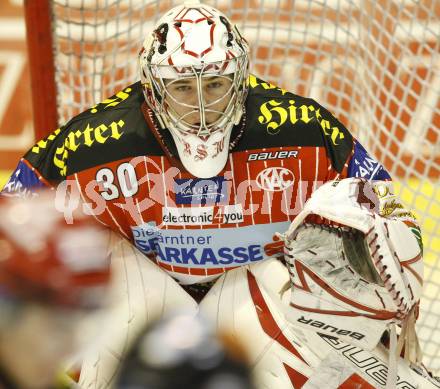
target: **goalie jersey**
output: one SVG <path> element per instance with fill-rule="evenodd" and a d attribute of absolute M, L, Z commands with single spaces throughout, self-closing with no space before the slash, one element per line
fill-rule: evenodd
<path fill-rule="evenodd" d="M 326 181 L 351 177 L 388 181 L 390 177 L 381 164 L 377 162 L 333 115 L 314 100 L 293 94 L 250 75 L 245 117 L 233 130 L 228 163 L 218 176 L 207 179 L 196 178 L 183 169 L 176 157 L 175 146 L 168 131 L 160 130 L 151 111 L 147 108 L 139 81 L 77 116 L 42 140 L 38 141 L 24 156 L 3 190 L 4 195 L 26 196 L 45 186 L 63 188 L 72 192 L 73 197 L 85 201 L 99 220 L 123 236 L 182 284 L 190 284 L 210 281 L 230 269 L 283 254 L 283 244 L 274 233 L 285 231 L 313 192 Z M 412 215 L 404 211 L 399 203 L 392 199 L 382 211 L 399 215 L 415 228 Z M 207 158 L 200 147 L 197 158 Z M 392 197 L 386 188 L 381 197 Z"/>

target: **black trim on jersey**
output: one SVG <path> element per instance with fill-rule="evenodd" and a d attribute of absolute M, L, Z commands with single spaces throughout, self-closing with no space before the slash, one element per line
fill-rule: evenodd
<path fill-rule="evenodd" d="M 138 156 L 163 156 L 165 153 L 145 120 L 141 107 L 145 100 L 139 81 L 108 99 L 73 118 L 64 126 L 35 145 L 24 157 L 28 161 L 51 183 L 56 183 L 75 173 L 110 162 Z M 240 151 L 275 147 L 306 146 L 325 147 L 334 169 L 340 173 L 352 150 L 353 139 L 345 127 L 325 109 L 313 100 L 289 93 L 251 76 L 249 92 L 246 102 L 246 122 L 242 137 L 233 151 Z M 167 131 L 160 131 L 172 152 L 177 153 L 171 134 Z M 242 130 L 242 125 L 234 126 L 232 140 L 234 135 Z M 337 137 L 332 137 L 331 130 L 337 128 Z"/>
<path fill-rule="evenodd" d="M 273 96 L 261 93 L 250 93 L 246 102 L 246 110 L 248 117 L 248 127 L 242 141 L 236 149 L 238 151 L 242 151 L 252 149 L 256 149 L 277 147 L 290 146 L 325 146 L 320 132 L 314 131 L 310 124 L 298 123 L 295 126 L 287 122 L 280 126 L 275 133 L 271 133 L 267 130 L 266 126 L 261 124 L 259 121 L 261 114 L 259 110 L 261 106 L 269 100 L 282 102 L 282 106 L 288 105 L 285 97 Z"/>
<path fill-rule="evenodd" d="M 60 182 L 68 176 L 86 169 L 120 159 L 145 155 L 156 156 L 161 156 L 165 154 L 147 125 L 142 113 L 141 106 L 144 100 L 140 82 L 130 85 L 131 91 L 128 98 L 117 105 L 106 108 L 103 103 L 96 106 L 94 110 L 90 109 L 73 118 L 65 125 L 54 139 L 50 140 L 51 135 L 45 138 L 48 146 L 36 153 L 31 150 L 27 152 L 24 158 L 28 161 L 48 180 L 52 182 Z M 110 129 L 105 131 L 107 139 L 104 143 L 100 143 L 93 139 L 93 133 L 101 126 L 105 126 Z M 77 136 L 73 134 L 80 134 L 79 147 L 74 151 L 69 150 L 70 141 L 69 137 Z M 109 134 L 112 123 L 122 135 L 119 139 L 111 138 Z M 65 172 L 54 163 L 55 159 L 64 161 L 66 168 Z M 93 143 L 89 146 L 84 144 L 91 139 Z M 85 139 L 87 132 L 91 133 L 89 139 Z M 115 96 L 111 96 L 108 101 L 113 100 Z M 120 127 L 116 124 L 124 122 Z"/>
<path fill-rule="evenodd" d="M 249 93 L 246 103 L 246 110 L 248 118 L 246 131 L 241 141 L 234 151 L 241 151 L 266 148 L 297 146 L 312 146 L 325 147 L 333 167 L 336 171 L 341 172 L 352 151 L 353 137 L 345 127 L 326 109 L 312 99 L 293 94 L 266 83 L 255 77 L 256 86 L 250 86 Z M 320 120 L 328 121 L 331 128 L 336 127 L 339 131 L 337 138 L 334 142 L 329 134 L 333 129 L 324 131 Z M 314 110 L 307 113 L 309 121 L 307 123 L 301 119 L 302 115 L 302 108 L 311 106 Z M 269 124 L 279 126 L 274 129 L 269 128 Z M 261 112 L 266 107 L 266 116 Z M 292 123 L 292 117 L 298 121 Z M 272 121 L 266 120 L 270 117 Z M 315 113 L 319 110 L 319 114 Z"/>

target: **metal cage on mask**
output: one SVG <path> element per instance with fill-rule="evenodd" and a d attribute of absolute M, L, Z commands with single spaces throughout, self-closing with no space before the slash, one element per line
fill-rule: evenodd
<path fill-rule="evenodd" d="M 150 106 L 161 119 L 165 127 L 176 130 L 182 134 L 194 134 L 203 139 L 218 131 L 226 131 L 239 122 L 243 112 L 243 108 L 247 90 L 245 85 L 248 72 L 248 58 L 246 54 L 242 56 L 213 63 L 203 63 L 199 66 L 193 65 L 184 66 L 148 64 L 149 86 L 147 96 Z M 187 81 L 194 87 L 192 100 L 188 101 L 181 98 L 170 90 L 173 86 L 182 81 Z M 212 83 L 215 79 L 225 85 L 216 92 L 213 87 L 209 96 L 204 85 Z"/>

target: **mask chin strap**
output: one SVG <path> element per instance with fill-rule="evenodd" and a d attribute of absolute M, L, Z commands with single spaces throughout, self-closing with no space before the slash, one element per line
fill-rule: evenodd
<path fill-rule="evenodd" d="M 399 356 L 403 348 L 404 350 L 404 359 L 414 364 L 420 364 L 422 361 L 422 351 L 418 339 L 415 327 L 416 319 L 416 313 L 417 307 L 415 304 L 407 316 L 402 323 L 402 327 L 397 347 L 397 352 Z"/>
<path fill-rule="evenodd" d="M 404 351 L 404 358 L 408 363 L 419 365 L 422 361 L 422 353 L 415 328 L 416 316 L 416 306 L 415 304 L 408 314 L 402 322 L 400 334 L 397 341 L 396 322 L 392 322 L 389 327 L 390 333 L 389 359 L 388 364 L 388 374 L 386 384 L 386 389 L 395 389 L 397 385 L 397 364 L 403 349 Z"/>
<path fill-rule="evenodd" d="M 397 382 L 397 362 L 399 357 L 397 354 L 397 342 L 396 323 L 392 322 L 389 326 L 390 334 L 389 352 L 388 365 L 388 372 L 386 384 L 386 389 L 395 389 Z"/>

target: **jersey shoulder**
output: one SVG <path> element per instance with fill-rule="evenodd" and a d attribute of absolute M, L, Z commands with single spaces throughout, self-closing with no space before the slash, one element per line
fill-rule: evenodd
<path fill-rule="evenodd" d="M 33 166 L 48 180 L 57 182 L 62 180 L 67 176 L 95 166 L 129 157 L 133 157 L 141 155 L 163 155 L 162 150 L 151 131 L 149 130 L 141 109 L 144 99 L 140 82 L 138 82 L 125 88 L 116 94 L 74 117 L 66 124 L 35 144 L 24 157 Z"/>
<path fill-rule="evenodd" d="M 248 80 L 249 86 L 249 92 L 246 104 L 246 123 L 245 134 L 239 144 L 237 150 L 244 150 L 277 147 L 302 146 L 325 147 L 333 166 L 337 171 L 341 171 L 353 149 L 353 137 L 344 125 L 325 108 L 313 99 L 295 94 L 260 79 L 251 74 Z"/>

